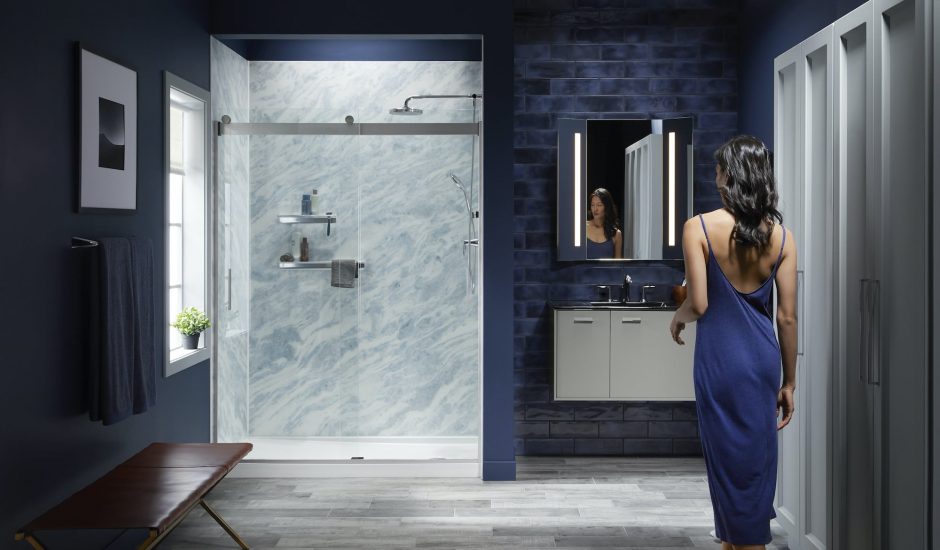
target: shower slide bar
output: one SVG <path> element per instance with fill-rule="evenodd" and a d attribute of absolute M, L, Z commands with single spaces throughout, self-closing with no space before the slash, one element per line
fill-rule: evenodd
<path fill-rule="evenodd" d="M 218 123 L 218 135 L 387 135 L 479 135 L 481 122 L 469 123 L 240 123 L 223 121 Z"/>

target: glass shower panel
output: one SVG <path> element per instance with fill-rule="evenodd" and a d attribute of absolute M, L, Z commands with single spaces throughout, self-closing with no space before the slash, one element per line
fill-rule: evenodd
<path fill-rule="evenodd" d="M 362 136 L 361 249 L 369 268 L 361 281 L 359 337 L 360 352 L 359 377 L 360 427 L 362 436 L 402 438 L 403 443 L 419 442 L 410 458 L 477 458 L 479 429 L 479 381 L 477 257 L 478 246 L 465 242 L 478 235 L 478 220 L 470 214 L 478 209 L 479 185 L 478 153 L 474 136 L 399 135 L 395 136 Z M 473 272 L 473 291 L 468 290 L 468 259 Z"/>
<path fill-rule="evenodd" d="M 359 287 L 345 288 L 331 286 L 330 262 L 334 259 L 359 259 L 359 217 L 360 147 L 358 136 L 330 135 L 253 135 L 251 147 L 251 298 L 250 321 L 249 431 L 252 438 L 324 438 L 358 436 L 358 365 L 361 361 L 357 328 Z M 322 218 L 305 219 L 313 223 L 287 223 L 283 215 L 301 215 L 301 197 L 315 189 L 319 197 L 318 214 L 331 212 L 336 222 L 324 223 Z M 291 241 L 306 242 L 306 258 L 297 249 L 291 250 Z M 293 262 L 280 263 L 284 254 L 294 255 Z"/>

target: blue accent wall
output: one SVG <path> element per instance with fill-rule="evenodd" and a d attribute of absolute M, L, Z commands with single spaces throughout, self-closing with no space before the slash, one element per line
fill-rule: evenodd
<path fill-rule="evenodd" d="M 479 39 L 419 39 L 397 38 L 380 39 L 348 38 L 286 39 L 256 39 L 230 38 L 221 41 L 250 61 L 482 61 L 481 43 Z"/>
<path fill-rule="evenodd" d="M 775 58 L 857 7 L 863 4 L 864 0 L 795 0 L 783 2 L 764 0 L 744 0 L 741 9 L 741 30 L 739 59 L 740 75 L 740 102 L 739 127 L 741 132 L 759 137 L 773 150 L 773 66 Z"/>
<path fill-rule="evenodd" d="M 41 0 L 5 3 L 0 25 L 0 48 L 4 52 L 0 72 L 0 233 L 3 237 L 3 258 L 0 262 L 0 410 L 3 450 L 0 454 L 0 548 L 22 548 L 27 544 L 13 541 L 15 529 L 154 441 L 209 441 L 209 371 L 207 361 L 165 380 L 163 376 L 163 353 L 158 353 L 157 404 L 152 410 L 107 427 L 88 419 L 85 397 L 89 312 L 89 265 L 95 250 L 70 250 L 70 237 L 146 236 L 154 241 L 156 349 L 164 350 L 164 279 L 163 69 L 209 89 L 208 2 L 188 0 L 133 2 L 102 0 L 91 3 Z M 138 71 L 138 209 L 130 214 L 75 214 L 77 181 L 76 42 Z M 101 548 L 116 532 L 73 532 L 42 537 L 52 548 Z"/>
<path fill-rule="evenodd" d="M 654 118 L 693 117 L 695 213 L 721 207 L 714 183 L 713 150 L 737 132 L 738 93 L 738 3 L 732 0 L 601 0 L 517 0 L 515 10 L 513 227 L 515 452 L 519 455 L 700 455 L 694 402 L 556 402 L 552 400 L 553 337 L 551 300 L 592 300 L 595 284 L 619 285 L 627 273 L 633 278 L 633 299 L 639 299 L 639 287 L 648 282 L 658 286 L 649 298 L 670 301 L 671 286 L 683 280 L 682 261 L 621 263 L 559 262 L 555 260 L 557 143 L 557 118 Z"/>
<path fill-rule="evenodd" d="M 248 0 L 212 0 L 210 29 L 213 34 L 226 36 L 291 34 L 302 35 L 314 34 L 481 35 L 483 39 L 483 74 L 485 105 L 485 120 L 483 142 L 483 253 L 484 317 L 483 340 L 483 477 L 487 480 L 507 480 L 515 478 L 512 411 L 513 396 L 512 377 L 512 239 L 508 237 L 513 233 L 512 156 L 512 4 L 503 0 L 489 0 L 481 2 L 441 2 L 437 0 L 414 0 L 391 2 L 368 0 L 328 4 L 298 0 L 265 3 Z"/>

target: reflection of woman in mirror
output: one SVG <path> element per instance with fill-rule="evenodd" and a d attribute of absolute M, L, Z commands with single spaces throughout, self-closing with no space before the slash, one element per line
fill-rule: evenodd
<path fill-rule="evenodd" d="M 622 258 L 622 233 L 620 229 L 620 223 L 617 209 L 610 192 L 603 188 L 597 188 L 590 197 L 590 210 L 588 217 L 586 232 L 587 240 L 587 258 Z"/>
<path fill-rule="evenodd" d="M 793 416 L 796 375 L 797 323 L 796 311 L 797 253 L 792 232 L 783 228 L 770 152 L 760 140 L 750 136 L 736 136 L 716 150 L 716 183 L 723 207 L 687 220 L 683 229 L 683 247 L 689 295 L 677 311 L 671 325 L 672 336 L 679 345 L 684 324 L 697 321 L 693 374 L 697 412 L 717 535 L 724 550 L 762 550 L 771 540 L 770 519 L 775 517 L 774 497 L 777 474 L 778 431 L 788 424 Z M 775 286 L 777 299 L 774 312 L 773 299 Z"/>

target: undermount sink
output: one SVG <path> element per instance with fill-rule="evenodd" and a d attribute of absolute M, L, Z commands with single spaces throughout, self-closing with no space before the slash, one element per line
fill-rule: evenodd
<path fill-rule="evenodd" d="M 607 301 L 593 301 L 589 303 L 593 306 L 604 306 L 613 308 L 630 309 L 656 309 L 665 307 L 665 303 L 660 301 L 633 302 Z"/>

